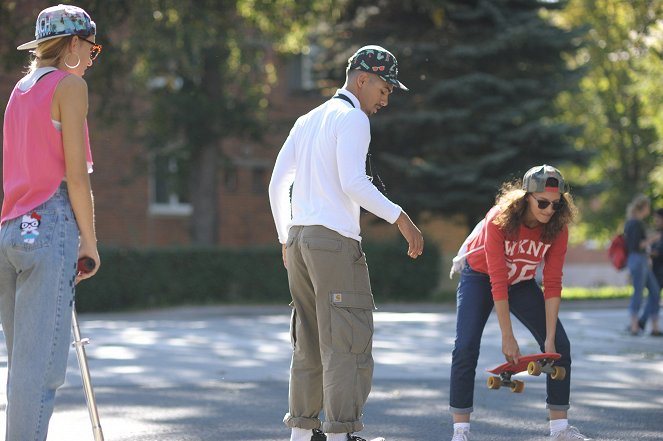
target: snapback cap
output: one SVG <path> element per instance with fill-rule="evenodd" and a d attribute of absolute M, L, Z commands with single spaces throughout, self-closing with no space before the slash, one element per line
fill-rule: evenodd
<path fill-rule="evenodd" d="M 567 190 L 565 181 L 560 171 L 553 167 L 545 164 L 540 166 L 536 166 L 528 170 L 524 176 L 523 181 L 523 190 L 531 193 L 540 192 L 552 192 L 565 193 Z M 557 181 L 557 185 L 550 185 L 546 186 L 547 181 L 551 178 L 555 179 Z"/>
<path fill-rule="evenodd" d="M 349 58 L 347 70 L 359 70 L 375 74 L 388 83 L 407 92 L 409 89 L 398 80 L 398 64 L 395 56 L 382 47 L 375 45 L 368 45 L 359 49 Z"/>
<path fill-rule="evenodd" d="M 96 34 L 96 25 L 84 10 L 76 6 L 60 4 L 42 10 L 38 16 L 35 28 L 35 40 L 23 44 L 17 47 L 18 50 L 23 50 L 34 49 L 42 42 L 53 39 L 72 35 L 87 36 Z"/>

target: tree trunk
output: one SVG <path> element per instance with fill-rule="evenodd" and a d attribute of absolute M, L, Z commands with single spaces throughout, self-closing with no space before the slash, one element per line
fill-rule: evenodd
<path fill-rule="evenodd" d="M 219 240 L 218 233 L 219 228 L 218 197 L 218 168 L 219 148 L 214 145 L 209 145 L 196 150 L 191 162 L 190 183 L 191 204 L 193 209 L 190 226 L 192 243 L 196 245 L 217 245 Z"/>

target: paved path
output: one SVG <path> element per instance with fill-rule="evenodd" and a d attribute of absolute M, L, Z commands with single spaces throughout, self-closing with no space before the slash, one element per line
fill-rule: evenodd
<path fill-rule="evenodd" d="M 87 349 L 106 441 L 286 441 L 290 434 L 280 421 L 286 410 L 290 343 L 288 331 L 289 307 L 234 307 L 184 308 L 139 313 L 80 315 L 82 334 L 94 339 Z M 573 355 L 572 422 L 599 440 L 663 440 L 663 339 L 648 336 L 632 337 L 625 334 L 626 308 L 622 301 L 615 304 L 566 302 L 560 315 L 571 339 Z M 376 362 L 374 387 L 365 410 L 366 431 L 361 436 L 386 436 L 389 441 L 433 441 L 450 440 L 451 425 L 448 411 L 448 381 L 456 315 L 449 306 L 410 306 L 386 305 L 375 313 L 376 330 L 374 356 Z M 517 395 L 506 390 L 490 391 L 485 387 L 486 373 L 482 370 L 501 361 L 499 327 L 493 314 L 484 334 L 476 385 L 473 440 L 544 440 L 547 429 L 544 379 L 528 378 L 525 393 Z M 66 382 L 60 391 L 48 441 L 84 441 L 92 439 L 75 353 L 72 348 Z M 515 331 L 523 353 L 538 351 L 529 333 L 517 323 Z M 6 354 L 0 351 L 0 374 L 6 375 Z"/>

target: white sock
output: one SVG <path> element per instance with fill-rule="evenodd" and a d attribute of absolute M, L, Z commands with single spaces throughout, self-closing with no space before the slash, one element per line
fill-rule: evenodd
<path fill-rule="evenodd" d="M 347 434 L 345 433 L 326 433 L 327 439 L 327 441 L 347 441 Z"/>
<path fill-rule="evenodd" d="M 549 420 L 551 436 L 553 436 L 562 431 L 569 425 L 568 423 L 568 419 L 558 419 L 554 420 Z"/>
<path fill-rule="evenodd" d="M 464 432 L 469 432 L 470 430 L 470 423 L 469 422 L 465 423 L 453 423 L 454 431 L 458 430 L 462 430 Z"/>
<path fill-rule="evenodd" d="M 291 429 L 291 436 L 290 441 L 310 441 L 312 436 L 312 430 L 308 429 L 303 429 L 295 427 Z"/>

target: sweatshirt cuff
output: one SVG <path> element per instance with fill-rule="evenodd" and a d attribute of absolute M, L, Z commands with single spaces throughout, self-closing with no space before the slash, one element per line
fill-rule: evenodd
<path fill-rule="evenodd" d="M 391 224 L 393 224 L 396 222 L 400 215 L 403 210 L 402 209 L 399 205 L 393 203 L 394 207 L 392 213 L 387 217 L 384 219 Z"/>
<path fill-rule="evenodd" d="M 545 287 L 544 289 L 544 299 L 556 298 L 561 297 L 561 289 L 557 290 L 545 290 Z"/>
<path fill-rule="evenodd" d="M 509 294 L 500 292 L 498 293 L 493 293 L 493 301 L 497 301 L 506 300 L 508 299 L 508 295 Z"/>

